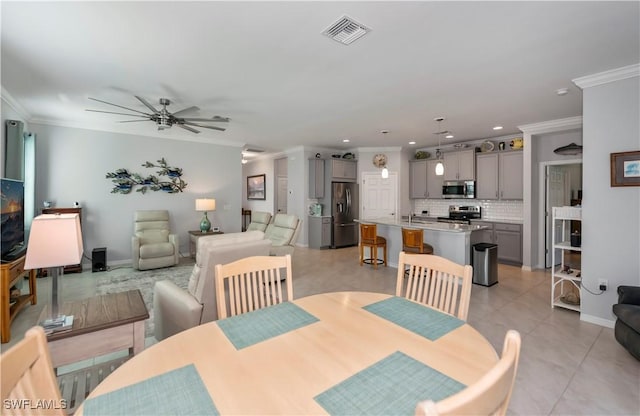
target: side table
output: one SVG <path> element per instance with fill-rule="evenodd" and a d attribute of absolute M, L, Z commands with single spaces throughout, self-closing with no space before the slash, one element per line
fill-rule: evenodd
<path fill-rule="evenodd" d="M 36 283 L 35 279 L 36 275 L 36 270 L 24 270 L 25 256 L 1 265 L 0 307 L 0 318 L 1 322 L 0 331 L 0 340 L 2 344 L 10 341 L 10 328 L 11 322 L 19 311 L 29 302 L 34 306 L 37 302 Z M 29 295 L 20 295 L 12 306 L 10 303 L 10 289 L 12 285 L 28 274 L 29 280 Z"/>
<path fill-rule="evenodd" d="M 196 254 L 197 246 L 197 241 L 200 237 L 205 236 L 211 235 L 224 234 L 224 232 L 218 231 L 211 231 L 205 232 L 199 231 L 195 230 L 197 231 L 189 231 L 190 239 L 190 254 L 192 258 L 195 258 Z"/>

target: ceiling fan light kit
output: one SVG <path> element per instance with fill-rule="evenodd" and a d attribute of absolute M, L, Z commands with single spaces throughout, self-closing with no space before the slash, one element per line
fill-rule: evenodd
<path fill-rule="evenodd" d="M 220 127 L 201 124 L 196 122 L 230 122 L 229 118 L 218 116 L 206 118 L 182 117 L 182 114 L 199 110 L 198 106 L 191 106 L 171 114 L 166 107 L 172 103 L 168 98 L 160 98 L 158 103 L 162 106 L 162 110 L 158 110 L 145 99 L 139 96 L 133 96 L 152 112 L 150 113 L 141 111 L 94 98 L 89 97 L 89 99 L 102 103 L 127 110 L 139 114 L 134 114 L 91 109 L 86 109 L 86 111 L 97 112 L 122 115 L 142 118 L 142 120 L 124 120 L 119 122 L 123 123 L 145 121 L 152 121 L 157 124 L 158 130 L 170 129 L 173 125 L 197 134 L 201 132 L 191 126 L 211 129 L 221 131 L 227 130 Z"/>

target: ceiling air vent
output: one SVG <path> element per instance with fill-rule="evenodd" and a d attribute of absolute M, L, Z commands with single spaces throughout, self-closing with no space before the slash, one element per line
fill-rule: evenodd
<path fill-rule="evenodd" d="M 338 20 L 323 31 L 322 34 L 334 40 L 343 44 L 348 45 L 360 38 L 370 31 L 371 29 L 357 22 L 348 16 L 344 15 L 338 19 Z"/>

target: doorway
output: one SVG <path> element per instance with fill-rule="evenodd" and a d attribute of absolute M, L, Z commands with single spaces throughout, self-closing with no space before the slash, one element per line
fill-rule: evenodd
<path fill-rule="evenodd" d="M 363 172 L 362 177 L 362 219 L 384 218 L 392 219 L 396 218 L 397 206 L 397 193 L 398 181 L 397 172 L 389 172 L 389 177 L 385 179 L 382 178 L 379 172 Z"/>
<path fill-rule="evenodd" d="M 541 181 L 544 185 L 544 209 L 540 212 L 543 217 L 540 223 L 544 225 L 544 264 L 546 269 L 552 267 L 552 228 L 554 225 L 552 219 L 552 208 L 559 206 L 570 206 L 581 205 L 582 193 L 582 160 L 571 160 L 569 161 L 563 161 L 543 163 L 543 169 L 540 170 L 543 176 Z M 561 254 L 558 249 L 555 258 L 560 259 Z M 556 235 L 560 235 L 561 230 L 556 229 Z"/>
<path fill-rule="evenodd" d="M 276 179 L 275 184 L 275 213 L 282 213 L 286 214 L 288 209 L 288 179 L 287 158 L 284 158 L 275 160 L 275 175 Z"/>

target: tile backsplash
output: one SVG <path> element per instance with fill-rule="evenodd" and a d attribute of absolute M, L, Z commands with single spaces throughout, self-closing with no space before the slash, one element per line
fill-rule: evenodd
<path fill-rule="evenodd" d="M 428 210 L 428 215 L 432 217 L 444 216 L 448 216 L 449 208 L 450 205 L 479 205 L 482 209 L 482 219 L 493 221 L 498 221 L 502 220 L 518 222 L 523 222 L 523 202 L 514 200 L 502 201 L 487 200 L 453 199 L 440 200 L 436 199 L 419 199 L 412 200 L 413 212 L 418 215 L 424 210 Z M 406 213 L 401 214 L 406 215 Z"/>

